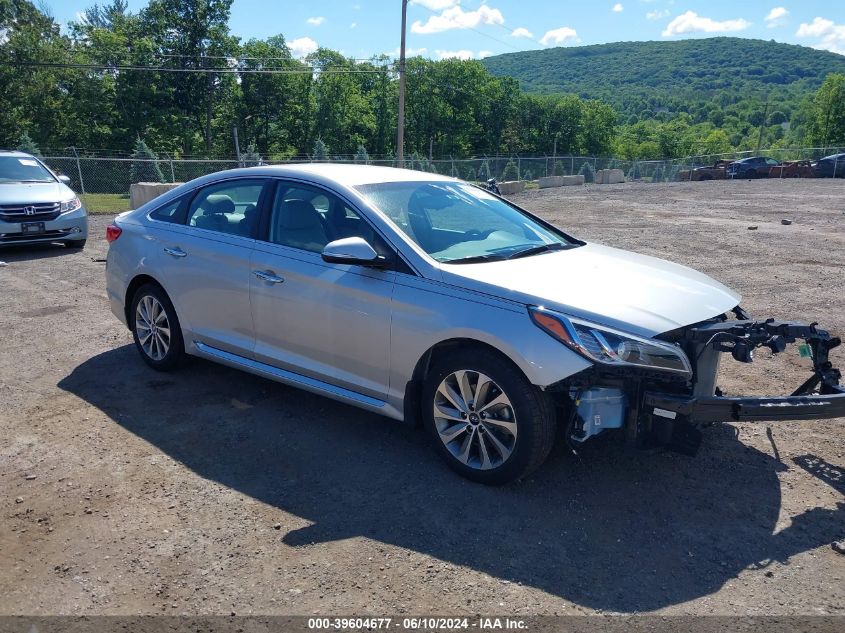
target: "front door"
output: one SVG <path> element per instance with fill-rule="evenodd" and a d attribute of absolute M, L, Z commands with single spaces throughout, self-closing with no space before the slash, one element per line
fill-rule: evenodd
<path fill-rule="evenodd" d="M 386 397 L 388 387 L 391 302 L 395 273 L 389 270 L 325 263 L 319 254 L 329 241 L 354 235 L 364 237 L 378 249 L 385 247 L 362 217 L 333 194 L 311 186 L 281 181 L 277 184 L 270 207 L 264 238 L 257 241 L 252 254 L 251 299 L 256 338 L 254 352 L 256 360 L 379 399 Z"/>

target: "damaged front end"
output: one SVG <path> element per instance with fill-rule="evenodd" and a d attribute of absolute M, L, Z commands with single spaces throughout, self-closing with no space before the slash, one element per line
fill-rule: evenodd
<path fill-rule="evenodd" d="M 845 417 L 845 386 L 840 384 L 841 372 L 831 364 L 828 353 L 842 342 L 814 324 L 752 319 L 739 307 L 730 316 L 724 315 L 660 335 L 653 341 L 680 349 L 689 361 L 689 373 L 652 367 L 602 361 L 554 386 L 552 390 L 560 395 L 567 424 L 566 437 L 575 445 L 610 428 L 623 429 L 629 442 L 640 447 L 661 445 L 689 455 L 697 453 L 702 438 L 700 427 L 707 423 L 737 421 L 772 421 L 817 419 Z M 717 388 L 716 381 L 721 356 L 728 353 L 738 362 L 751 363 L 755 348 L 767 347 L 776 355 L 797 342 L 801 355 L 812 358 L 812 375 L 786 397 L 727 397 Z M 574 330 L 565 335 L 579 336 Z"/>

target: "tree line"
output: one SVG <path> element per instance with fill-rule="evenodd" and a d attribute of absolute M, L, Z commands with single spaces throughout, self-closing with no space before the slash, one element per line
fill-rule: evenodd
<path fill-rule="evenodd" d="M 0 147 L 15 147 L 25 140 L 35 147 L 131 151 L 141 141 L 155 152 L 176 156 L 234 156 L 233 128 L 238 128 L 242 152 L 277 160 L 320 153 L 329 156 L 391 155 L 395 145 L 398 96 L 398 83 L 393 60 L 383 55 L 360 61 L 324 47 L 299 60 L 292 53 L 283 35 L 243 41 L 231 33 L 228 25 L 232 0 L 152 0 L 138 12 L 130 11 L 126 0 L 93 6 L 63 30 L 49 14 L 28 0 L 0 0 Z M 737 139 L 711 121 L 699 123 L 684 113 L 668 118 L 629 121 L 606 102 L 586 96 L 525 94 L 514 77 L 494 76 L 479 61 L 451 59 L 436 61 L 418 57 L 407 60 L 406 154 L 453 158 L 502 154 L 617 155 L 627 158 L 666 158 L 711 150 L 728 151 L 738 145 Z M 832 76 L 814 98 L 807 98 L 805 134 L 845 128 L 845 76 Z M 783 129 L 771 111 L 764 127 Z M 748 119 L 746 136 L 753 136 L 754 122 Z"/>

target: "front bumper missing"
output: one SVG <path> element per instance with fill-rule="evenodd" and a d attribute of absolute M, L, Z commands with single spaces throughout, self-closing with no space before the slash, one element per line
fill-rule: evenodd
<path fill-rule="evenodd" d="M 721 422 L 806 420 L 845 417 L 845 386 L 838 384 L 843 374 L 829 362 L 829 351 L 842 344 L 839 339 L 811 324 L 787 321 L 753 321 L 738 307 L 735 312 L 739 320 L 715 319 L 671 333 L 667 337 L 682 346 L 693 361 L 696 375 L 687 386 L 662 384 L 654 379 L 629 377 L 617 383 L 628 395 L 629 408 L 625 425 L 628 440 L 641 447 L 661 445 L 691 456 L 697 452 L 702 438 L 700 427 L 705 423 Z M 741 362 L 751 362 L 755 348 L 768 347 L 774 353 L 782 352 L 789 345 L 802 341 L 805 354 L 812 358 L 813 366 L 812 375 L 789 396 L 775 397 L 726 397 L 714 386 L 719 357 L 726 352 Z"/>
<path fill-rule="evenodd" d="M 767 347 L 774 353 L 782 352 L 787 345 L 802 341 L 813 362 L 812 375 L 789 396 L 777 397 L 725 397 L 715 388 L 716 395 L 671 393 L 660 391 L 651 385 L 641 390 L 638 411 L 630 418 L 629 436 L 644 444 L 660 443 L 687 454 L 695 454 L 701 441 L 700 425 L 704 423 L 742 421 L 773 421 L 823 419 L 845 417 L 845 387 L 839 383 L 842 373 L 829 362 L 829 352 L 841 344 L 841 340 L 816 326 L 797 322 L 759 321 L 744 319 L 745 313 L 740 310 L 736 313 L 741 320 L 707 322 L 687 329 L 678 335 L 678 341 L 700 360 L 702 355 L 728 353 L 741 362 L 751 362 L 754 348 Z M 697 362 L 697 372 L 703 363 Z"/>

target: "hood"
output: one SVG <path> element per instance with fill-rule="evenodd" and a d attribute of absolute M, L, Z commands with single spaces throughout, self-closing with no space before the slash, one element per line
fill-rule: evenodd
<path fill-rule="evenodd" d="M 68 187 L 62 183 L 56 182 L 48 183 L 0 183 L 0 205 L 53 203 L 67 200 L 74 197 L 75 193 Z"/>
<path fill-rule="evenodd" d="M 692 269 L 660 259 L 595 244 L 588 244 L 580 247 L 507 261 L 467 264 L 441 265 L 445 282 L 530 305 L 538 305 L 644 336 L 652 336 L 722 314 L 739 304 L 740 295 L 713 279 Z"/>

